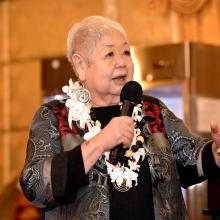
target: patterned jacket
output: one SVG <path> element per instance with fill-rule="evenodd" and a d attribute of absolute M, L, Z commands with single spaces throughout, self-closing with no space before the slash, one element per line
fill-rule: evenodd
<path fill-rule="evenodd" d="M 51 103 L 42 105 L 37 111 L 33 119 L 28 142 L 26 161 L 20 177 L 20 182 L 23 190 L 27 198 L 34 204 L 42 209 L 44 214 L 44 218 L 49 220 L 78 219 L 101 219 L 99 220 L 109 219 L 109 202 L 106 166 L 103 157 L 99 159 L 87 175 L 84 174 L 84 169 L 80 145 L 83 141 L 83 131 L 78 129 L 76 124 L 71 131 L 68 125 L 67 118 L 67 112 L 64 102 L 60 101 L 54 101 Z M 161 101 L 152 97 L 145 96 L 143 105 L 145 116 L 143 120 L 143 133 L 145 137 L 144 145 L 149 165 L 152 182 L 153 201 L 154 205 L 155 219 L 160 220 L 183 220 L 187 219 L 185 206 L 181 190 L 181 186 L 185 188 L 193 184 L 200 182 L 213 175 L 217 169 L 210 147 L 211 141 L 191 133 L 181 120 L 174 115 Z"/>

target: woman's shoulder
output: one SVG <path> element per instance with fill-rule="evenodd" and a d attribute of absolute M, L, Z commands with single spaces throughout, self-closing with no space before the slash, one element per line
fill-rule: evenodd
<path fill-rule="evenodd" d="M 65 106 L 65 101 L 67 100 L 63 99 L 59 100 L 61 99 L 58 100 L 56 99 L 53 100 L 46 103 L 42 104 L 43 107 L 46 107 L 50 109 L 55 108 L 53 107 L 64 108 Z"/>
<path fill-rule="evenodd" d="M 143 102 L 146 103 L 147 102 L 151 104 L 155 104 L 159 105 L 159 99 L 155 97 L 147 95 L 143 95 Z"/>

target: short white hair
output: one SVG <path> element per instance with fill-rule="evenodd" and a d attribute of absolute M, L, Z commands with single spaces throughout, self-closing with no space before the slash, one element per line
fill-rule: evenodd
<path fill-rule="evenodd" d="M 126 32 L 120 23 L 101 16 L 89 16 L 85 18 L 80 22 L 75 24 L 70 28 L 70 29 L 68 33 L 67 42 L 67 57 L 68 61 L 72 64 L 74 69 L 74 65 L 72 61 L 72 57 L 76 52 L 85 58 L 89 64 L 90 57 L 95 48 L 97 41 L 101 39 L 104 35 L 111 31 L 115 30 L 119 32 L 124 36 L 127 38 L 127 36 Z"/>

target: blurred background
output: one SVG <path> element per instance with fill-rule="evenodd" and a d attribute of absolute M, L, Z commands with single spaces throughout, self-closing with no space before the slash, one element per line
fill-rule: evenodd
<path fill-rule="evenodd" d="M 220 90 L 219 86 L 220 78 L 220 0 L 64 0 L 0 0 L 0 136 L 0 220 L 23 219 L 39 219 L 39 211 L 33 207 L 24 199 L 17 183 L 19 174 L 24 163 L 28 133 L 33 115 L 37 107 L 44 102 L 53 98 L 56 94 L 60 94 L 62 86 L 66 84 L 71 76 L 74 80 L 72 68 L 65 58 L 66 48 L 66 40 L 67 32 L 72 24 L 89 15 L 102 15 L 119 21 L 127 31 L 132 47 L 132 54 L 135 65 L 135 79 L 141 83 L 144 89 L 144 93 L 156 96 L 162 99 L 178 116 L 182 118 L 193 131 L 209 137 L 209 120 L 214 119 L 220 123 Z M 220 209 L 220 180 L 209 180 L 183 191 L 190 219 L 191 220 L 205 220 L 218 219 L 218 217 L 209 215 L 211 211 Z"/>

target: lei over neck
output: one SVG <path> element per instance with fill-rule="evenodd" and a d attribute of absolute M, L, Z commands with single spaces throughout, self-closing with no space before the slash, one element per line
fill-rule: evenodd
<path fill-rule="evenodd" d="M 110 153 L 109 151 L 105 151 L 105 161 L 107 166 L 107 170 L 110 177 L 111 181 L 116 189 L 122 192 L 127 191 L 133 186 L 138 185 L 137 180 L 140 167 L 140 162 L 144 160 L 145 156 L 145 151 L 142 145 L 145 139 L 141 135 L 141 131 L 137 125 L 141 121 L 143 116 L 142 111 L 142 103 L 134 106 L 133 114 L 132 116 L 136 124 L 134 132 L 134 137 L 131 144 L 130 148 L 126 151 L 124 157 L 117 164 L 113 164 L 109 157 Z M 78 82 L 73 83 L 73 82 L 70 78 L 69 82 L 69 86 L 64 86 L 62 91 L 69 96 L 65 104 L 68 109 L 68 122 L 71 129 L 72 127 L 72 122 L 75 121 L 80 128 L 85 130 L 85 133 L 83 137 L 86 141 L 90 139 L 96 135 L 101 131 L 101 125 L 100 121 L 93 118 L 91 110 L 90 99 L 90 95 L 88 90 L 84 89 L 80 83 Z M 103 109 L 108 108 L 112 108 L 110 107 L 103 107 Z M 99 111 L 102 107 L 97 108 Z M 119 111 L 120 114 L 120 108 L 118 105 Z M 93 112 L 96 109 L 92 108 Z"/>

